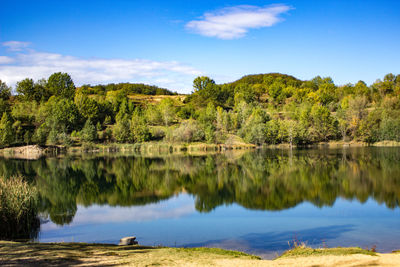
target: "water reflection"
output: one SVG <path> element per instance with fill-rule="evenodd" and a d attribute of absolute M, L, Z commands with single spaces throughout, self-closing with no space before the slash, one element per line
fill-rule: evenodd
<path fill-rule="evenodd" d="M 0 175 L 10 176 L 16 174 L 22 174 L 39 188 L 41 201 L 40 212 L 48 215 L 53 222 L 60 225 L 71 223 L 77 211 L 77 205 L 89 206 L 96 205 L 122 206 L 127 207 L 152 203 L 186 192 L 195 197 L 195 210 L 208 213 L 220 205 L 236 203 L 248 209 L 267 210 L 281 210 L 290 208 L 307 201 L 319 207 L 332 206 L 337 198 L 354 199 L 362 203 L 371 198 L 379 203 L 383 203 L 389 208 L 399 207 L 400 191 L 400 150 L 396 148 L 358 148 L 360 149 L 300 150 L 291 151 L 273 150 L 205 155 L 127 156 L 105 156 L 46 158 L 33 161 L 0 159 Z"/>

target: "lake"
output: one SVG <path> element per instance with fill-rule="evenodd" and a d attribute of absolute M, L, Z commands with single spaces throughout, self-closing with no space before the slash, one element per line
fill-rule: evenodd
<path fill-rule="evenodd" d="M 126 155 L 122 154 L 70 156 L 32 160 L 0 159 L 0 175 L 10 176 L 20 174 L 39 187 L 41 227 L 33 230 L 32 239 L 42 242 L 86 242 L 117 243 L 121 237 L 135 235 L 140 244 L 185 247 L 207 246 L 238 250 L 268 258 L 272 258 L 293 246 L 293 242 L 302 242 L 314 247 L 359 246 L 363 248 L 375 247 L 378 252 L 389 252 L 400 247 L 400 148 L 367 148 L 231 151 L 225 153 L 207 154 Z"/>

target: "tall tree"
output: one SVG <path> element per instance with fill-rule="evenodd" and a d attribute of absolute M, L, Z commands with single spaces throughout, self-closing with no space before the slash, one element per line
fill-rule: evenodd
<path fill-rule="evenodd" d="M 58 96 L 69 99 L 73 99 L 75 94 L 75 86 L 73 81 L 69 74 L 65 73 L 58 72 L 53 74 L 48 78 L 47 87 L 49 91 L 50 91 L 52 95 Z"/>
<path fill-rule="evenodd" d="M 215 84 L 215 81 L 210 78 L 206 76 L 200 76 L 196 78 L 195 78 L 193 82 L 193 87 L 196 93 L 196 91 L 199 91 L 205 89 L 210 84 Z"/>
<path fill-rule="evenodd" d="M 2 146 L 9 146 L 12 142 L 14 138 L 14 134 L 12 126 L 12 122 L 10 117 L 8 113 L 6 112 L 4 112 L 1 119 L 0 124 L 0 142 Z"/>

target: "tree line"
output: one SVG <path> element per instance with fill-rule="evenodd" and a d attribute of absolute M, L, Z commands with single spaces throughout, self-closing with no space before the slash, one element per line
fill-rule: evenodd
<path fill-rule="evenodd" d="M 0 81 L 0 147 L 27 144 L 54 145 L 71 145 L 91 142 L 106 143 L 112 142 L 129 143 L 152 141 L 226 143 L 234 142 L 240 137 L 245 142 L 257 145 L 287 143 L 299 146 L 335 140 L 358 141 L 372 143 L 384 140 L 400 141 L 400 75 L 387 74 L 369 86 L 361 80 L 355 84 L 335 85 L 330 77 L 323 78 L 318 76 L 310 80 L 303 81 L 291 76 L 277 73 L 249 75 L 231 83 L 217 84 L 209 77 L 197 77 L 193 82 L 193 92 L 185 96 L 183 101 L 172 91 L 154 86 L 126 83 L 76 87 L 69 74 L 58 72 L 45 79 L 36 81 L 27 78 L 18 82 L 15 87 L 15 95 L 5 83 Z M 136 101 L 136 95 L 146 95 L 159 96 L 156 102 Z"/>

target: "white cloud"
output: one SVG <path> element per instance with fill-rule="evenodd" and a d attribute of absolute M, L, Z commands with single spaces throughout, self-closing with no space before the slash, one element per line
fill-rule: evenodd
<path fill-rule="evenodd" d="M 153 221 L 161 219 L 167 219 L 178 218 L 190 215 L 196 212 L 194 205 L 194 201 L 192 197 L 182 193 L 180 196 L 174 196 L 167 200 L 164 200 L 158 203 L 152 203 L 141 206 L 135 206 L 125 207 L 102 205 L 94 205 L 86 207 L 78 205 L 78 210 L 72 222 L 69 226 L 70 227 L 86 224 L 121 223 L 126 222 L 134 222 Z M 60 227 L 51 222 L 41 225 L 41 231 L 55 230 Z"/>
<path fill-rule="evenodd" d="M 216 37 L 222 39 L 232 39 L 244 37 L 250 28 L 251 29 L 266 27 L 271 27 L 283 19 L 278 16 L 292 9 L 286 5 L 274 5 L 262 7 L 243 5 L 241 6 L 231 7 L 222 9 L 212 12 L 205 13 L 201 20 L 194 20 L 187 23 L 185 27 L 199 34 L 210 37 Z"/>
<path fill-rule="evenodd" d="M 3 42 L 2 45 L 8 48 L 9 51 L 21 51 L 28 47 L 30 44 L 29 42 L 13 41 L 6 41 L 8 42 Z"/>
<path fill-rule="evenodd" d="M 163 87 L 182 92 L 190 92 L 193 79 L 197 76 L 202 74 L 200 71 L 188 65 L 175 61 L 155 61 L 143 59 L 114 59 L 92 58 L 82 58 L 53 53 L 39 52 L 28 48 L 26 51 L 19 51 L 11 56 L 7 56 L 0 57 L 0 79 L 13 87 L 18 81 L 28 77 L 37 80 L 37 79 L 46 78 L 55 72 L 66 72 L 70 74 L 76 85 L 105 83 L 116 82 L 134 82 L 152 84 Z M 10 46 L 3 43 L 4 46 Z"/>
<path fill-rule="evenodd" d="M 6 56 L 0 56 L 0 64 L 7 64 L 13 62 L 14 60 L 13 58 Z"/>

